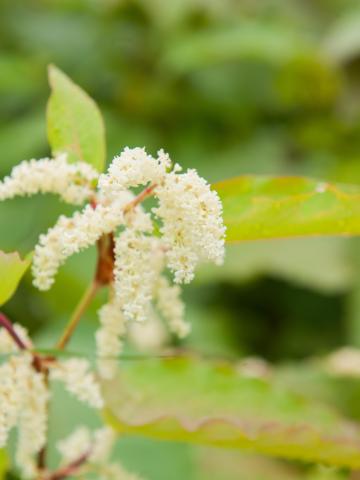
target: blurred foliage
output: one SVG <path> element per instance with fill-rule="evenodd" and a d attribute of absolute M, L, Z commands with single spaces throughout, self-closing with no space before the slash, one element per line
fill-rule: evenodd
<path fill-rule="evenodd" d="M 183 167 L 195 167 L 212 182 L 243 174 L 298 174 L 336 182 L 360 184 L 360 7 L 357 0 L 77 0 L 0 0 L 0 176 L 5 175 L 19 160 L 48 155 L 44 110 L 49 93 L 46 81 L 46 65 L 54 62 L 94 97 L 105 114 L 109 159 L 126 145 L 145 145 L 152 153 L 163 146 Z M 231 247 L 224 269 L 202 269 L 195 285 L 185 289 L 189 317 L 193 324 L 193 333 L 184 347 L 209 355 L 236 356 L 253 353 L 279 363 L 329 351 L 344 343 L 360 345 L 360 268 L 358 239 L 325 239 L 273 241 Z M 278 462 L 256 457 L 139 439 L 119 441 L 119 454 L 127 465 L 150 479 L 231 480 L 236 478 L 258 480 L 301 478 L 316 480 L 347 478 L 347 474 Z M 92 250 L 70 260 L 60 273 L 55 289 L 42 296 L 33 289 L 29 275 L 5 310 L 14 320 L 23 322 L 44 339 L 50 330 L 59 331 L 93 271 L 94 254 Z M 0 205 L 0 250 L 30 252 L 39 234 L 52 224 L 59 214 L 72 211 L 51 197 L 13 200 Z M 343 413 L 360 419 L 359 397 L 355 387 L 337 383 L 333 388 Z M 75 415 L 86 423 L 96 424 L 80 407 L 70 404 L 66 418 L 55 409 L 53 431 L 56 438 L 69 432 Z M 92 338 L 100 295 L 74 340 L 74 349 L 84 350 Z M 307 382 L 293 381 L 292 386 L 302 393 L 331 403 L 330 394 L 322 395 Z M 64 396 L 60 391 L 58 403 L 63 406 Z"/>
<path fill-rule="evenodd" d="M 331 409 L 288 392 L 278 384 L 274 386 L 264 378 L 248 378 L 226 363 L 212 363 L 193 358 L 184 358 L 147 360 L 123 367 L 119 372 L 116 381 L 103 381 L 103 389 L 106 402 L 106 418 L 118 432 L 168 440 L 181 440 L 199 444 L 246 449 L 275 456 L 327 463 L 331 465 L 360 468 L 359 453 L 360 429 L 352 426 Z"/>

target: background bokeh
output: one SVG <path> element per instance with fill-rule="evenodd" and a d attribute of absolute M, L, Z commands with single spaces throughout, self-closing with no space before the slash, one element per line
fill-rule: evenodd
<path fill-rule="evenodd" d="M 48 95 L 46 65 L 54 62 L 92 95 L 100 105 L 105 117 L 109 160 L 125 146 L 145 146 L 152 154 L 162 147 L 183 167 L 194 167 L 211 182 L 244 173 L 299 174 L 342 182 L 360 183 L 360 3 L 354 0 L 0 0 L 0 176 L 4 176 L 20 160 L 49 155 L 44 114 Z M 193 324 L 193 333 L 183 346 L 210 356 L 237 358 L 244 355 L 260 356 L 279 365 L 327 353 L 344 344 L 360 346 L 360 244 L 356 239 L 322 238 L 249 243 L 229 247 L 226 265 L 221 269 L 203 268 L 194 284 L 185 289 L 189 319 Z M 119 452 L 126 464 L 151 480 L 204 479 L 216 480 L 265 479 L 270 467 L 280 480 L 289 466 L 240 456 L 231 452 L 201 450 L 178 444 L 167 445 L 145 440 L 125 440 L 119 443 Z M 5 309 L 11 318 L 26 324 L 44 345 L 59 331 L 91 275 L 94 264 L 94 251 L 90 250 L 72 259 L 62 270 L 55 288 L 44 295 L 34 291 L 29 275 Z M 0 248 L 7 251 L 18 249 L 24 254 L 32 249 L 40 232 L 46 230 L 61 212 L 72 212 L 53 197 L 14 200 L 0 205 Z M 75 338 L 72 348 L 91 353 L 99 297 Z M 68 431 L 76 417 L 90 423 L 89 413 L 71 403 L 66 414 L 59 412 L 52 427 L 54 438 Z M 350 395 L 344 409 L 359 417 L 358 395 Z M 256 473 L 242 477 L 244 470 Z"/>

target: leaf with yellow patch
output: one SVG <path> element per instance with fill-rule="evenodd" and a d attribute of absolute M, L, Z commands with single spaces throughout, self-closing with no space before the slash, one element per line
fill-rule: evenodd
<path fill-rule="evenodd" d="M 360 186 L 332 184 L 302 177 L 241 176 L 214 184 L 213 188 L 219 193 L 224 209 L 224 220 L 227 227 L 227 241 L 232 242 L 279 238 L 287 238 L 303 236 L 344 235 L 354 236 L 360 235 Z"/>

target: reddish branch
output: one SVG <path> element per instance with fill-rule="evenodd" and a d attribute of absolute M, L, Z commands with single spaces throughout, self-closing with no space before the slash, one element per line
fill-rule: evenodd
<path fill-rule="evenodd" d="M 30 345 L 27 345 L 20 337 L 15 330 L 12 323 L 4 314 L 0 312 L 0 325 L 7 330 L 7 331 L 14 341 L 17 346 L 22 350 L 26 350 L 30 348 Z"/>
<path fill-rule="evenodd" d="M 112 233 L 107 235 L 102 236 L 97 243 L 98 253 L 98 260 L 95 278 L 96 283 L 103 286 L 111 284 L 114 278 L 113 275 L 115 259 L 114 256 L 114 248 L 115 244 L 114 240 L 114 236 Z M 153 184 L 147 187 L 142 191 L 131 201 L 125 205 L 123 209 L 124 215 L 129 213 L 137 206 L 147 198 L 153 194 L 153 192 L 157 185 Z M 97 204 L 95 199 L 91 199 L 91 206 L 95 209 Z"/>
<path fill-rule="evenodd" d="M 103 235 L 97 242 L 98 255 L 98 259 L 96 271 L 95 278 L 96 283 L 103 286 L 111 284 L 113 282 L 114 274 L 113 275 L 115 261 L 114 252 L 115 243 L 113 233 L 107 235 Z"/>
<path fill-rule="evenodd" d="M 124 214 L 128 213 L 130 211 L 147 198 L 152 195 L 154 190 L 157 186 L 157 184 L 151 184 L 141 192 L 130 202 L 125 206 L 123 210 Z"/>
<path fill-rule="evenodd" d="M 60 468 L 57 470 L 44 477 L 43 480 L 62 480 L 67 478 L 77 473 L 77 472 L 83 465 L 88 459 L 91 453 L 91 450 L 89 450 L 83 454 L 77 459 L 65 466 Z"/>

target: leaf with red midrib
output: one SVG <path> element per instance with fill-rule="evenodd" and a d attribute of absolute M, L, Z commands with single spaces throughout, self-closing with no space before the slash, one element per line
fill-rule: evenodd
<path fill-rule="evenodd" d="M 259 453 L 286 458 L 326 463 L 339 466 L 360 467 L 360 430 L 358 425 L 345 419 L 334 410 L 319 403 L 311 402 L 280 387 L 273 385 L 267 380 L 243 377 L 230 364 L 216 364 L 193 358 L 177 358 L 173 359 L 151 359 L 133 364 L 123 364 L 116 379 L 102 383 L 107 407 L 104 415 L 114 428 L 124 434 L 138 435 L 165 440 L 183 441 L 195 443 L 252 450 Z"/>

